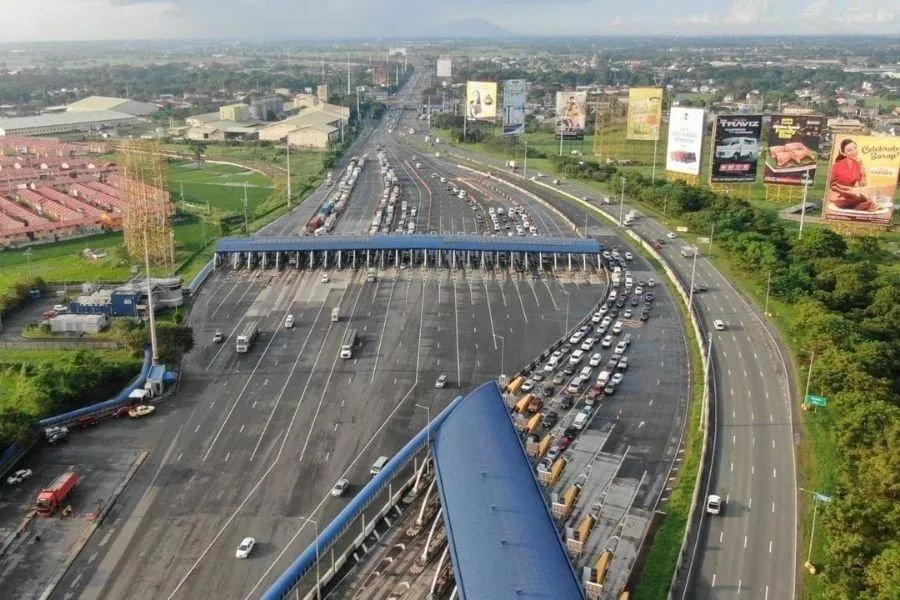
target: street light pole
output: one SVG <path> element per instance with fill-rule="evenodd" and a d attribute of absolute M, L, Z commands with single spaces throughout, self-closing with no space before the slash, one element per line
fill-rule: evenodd
<path fill-rule="evenodd" d="M 624 197 L 626 181 L 623 175 L 620 180 L 621 182 L 620 207 L 620 213 L 618 223 L 621 227 L 623 223 L 624 203 Z"/>
<path fill-rule="evenodd" d="M 809 175 L 809 171 L 805 171 L 803 177 L 803 192 L 801 210 L 801 216 L 799 230 L 798 235 L 798 239 L 802 239 L 802 235 L 805 218 L 806 207 L 809 183 L 810 183 Z"/>
<path fill-rule="evenodd" d="M 524 141 L 525 151 L 524 160 L 523 175 L 527 180 L 527 169 L 528 147 L 528 140 Z"/>
<path fill-rule="evenodd" d="M 28 247 L 24 252 L 27 262 L 29 274 L 29 279 L 33 279 L 33 275 L 31 266 L 30 261 L 33 251 L 31 247 Z"/>
<path fill-rule="evenodd" d="M 496 338 L 499 338 L 501 342 L 501 376 L 505 375 L 505 337 L 495 334 L 494 333 L 495 343 L 495 351 L 496 349 Z"/>
<path fill-rule="evenodd" d="M 764 315 L 769 316 L 768 308 L 770 292 L 771 276 L 771 272 L 769 272 L 767 282 L 766 294 L 765 298 Z"/>
<path fill-rule="evenodd" d="M 426 412 L 426 421 L 427 439 L 430 440 L 431 423 L 430 414 L 430 406 L 422 405 L 417 403 L 413 406 L 424 409 Z"/>
<path fill-rule="evenodd" d="M 244 206 L 245 226 L 245 230 L 247 235 L 249 236 L 248 211 L 247 185 L 246 181 L 244 184 L 244 193 L 243 202 Z"/>
<path fill-rule="evenodd" d="M 815 356 L 814 351 L 811 353 L 807 379 L 804 398 L 804 402 L 806 402 L 806 399 L 809 395 L 810 386 L 811 382 L 811 375 L 812 375 Z"/>
<path fill-rule="evenodd" d="M 693 258 L 692 265 L 690 286 L 689 299 L 689 304 L 688 306 L 689 314 L 692 309 L 692 301 L 694 293 L 694 283 L 697 254 L 698 251 L 696 246 L 694 246 Z"/>

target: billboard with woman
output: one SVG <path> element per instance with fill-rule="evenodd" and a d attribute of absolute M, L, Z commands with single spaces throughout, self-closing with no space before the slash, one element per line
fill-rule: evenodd
<path fill-rule="evenodd" d="M 900 138 L 850 135 L 835 135 L 823 210 L 824 219 L 830 221 L 854 221 L 889 226 L 892 220 L 894 202 L 900 170 Z"/>
<path fill-rule="evenodd" d="M 629 91 L 627 120 L 626 125 L 626 140 L 634 140 L 654 141 L 659 139 L 661 119 L 663 90 L 659 88 L 631 88 Z"/>
<path fill-rule="evenodd" d="M 584 140 L 587 111 L 587 92 L 556 92 L 556 138 Z"/>
<path fill-rule="evenodd" d="M 495 118 L 497 114 L 497 82 L 489 82 L 467 81 L 467 99 L 466 114 L 469 119 L 478 119 L 491 120 Z"/>

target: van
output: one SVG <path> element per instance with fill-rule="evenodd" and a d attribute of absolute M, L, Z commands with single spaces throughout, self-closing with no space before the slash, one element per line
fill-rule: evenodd
<path fill-rule="evenodd" d="M 588 419 L 588 415 L 580 411 L 574 420 L 573 425 L 577 430 L 583 430 L 586 424 Z"/>
<path fill-rule="evenodd" d="M 370 475 L 373 477 L 379 474 L 380 472 L 389 461 L 389 457 L 385 456 L 380 456 L 375 462 L 372 466 L 370 470 Z"/>
<path fill-rule="evenodd" d="M 597 381 L 597 385 L 605 385 L 609 380 L 611 376 L 610 372 L 604 369 L 598 376 Z"/>
<path fill-rule="evenodd" d="M 621 333 L 622 332 L 623 324 L 621 321 L 615 321 L 617 322 L 613 325 L 612 332 L 613 334 L 617 335 Z"/>
<path fill-rule="evenodd" d="M 284 323 L 284 327 L 288 329 L 292 329 L 294 326 L 294 315 L 290 314 L 286 316 Z"/>

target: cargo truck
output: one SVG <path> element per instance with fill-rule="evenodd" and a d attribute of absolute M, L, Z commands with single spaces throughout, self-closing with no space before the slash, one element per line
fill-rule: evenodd
<path fill-rule="evenodd" d="M 241 334 L 237 337 L 236 344 L 236 351 L 239 353 L 247 353 L 253 341 L 258 334 L 258 323 L 255 321 L 250 321 L 245 327 Z"/>
<path fill-rule="evenodd" d="M 340 311 L 339 307 L 333 307 L 331 313 L 331 321 L 334 322 L 338 322 L 340 317 Z"/>
<path fill-rule="evenodd" d="M 377 272 L 375 268 L 369 268 L 367 272 L 367 280 L 368 282 L 372 282 L 376 281 L 376 278 Z"/>
<path fill-rule="evenodd" d="M 505 163 L 508 168 L 515 169 L 517 168 L 517 161 L 513 160 L 510 160 Z"/>
<path fill-rule="evenodd" d="M 54 514 L 59 507 L 72 492 L 78 483 L 78 475 L 73 471 L 68 471 L 58 476 L 47 488 L 41 491 L 38 496 L 36 502 L 36 508 L 39 515 L 44 516 L 50 516 Z"/>

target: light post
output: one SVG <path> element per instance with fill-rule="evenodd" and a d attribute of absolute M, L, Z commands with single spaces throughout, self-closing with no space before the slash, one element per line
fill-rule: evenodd
<path fill-rule="evenodd" d="M 245 230 L 247 235 L 250 235 L 249 229 L 248 218 L 248 207 L 247 188 L 247 184 L 245 181 L 244 186 L 244 194 L 243 199 L 245 222 Z"/>
<path fill-rule="evenodd" d="M 813 370 L 815 355 L 813 350 L 810 356 L 810 361 L 804 397 L 804 403 L 806 403 L 809 396 L 809 393 L 811 381 L 811 377 Z"/>
<path fill-rule="evenodd" d="M 624 205 L 624 195 L 625 191 L 626 181 L 624 175 L 620 179 L 621 183 L 620 206 L 620 213 L 618 223 L 621 227 L 623 223 Z"/>
<path fill-rule="evenodd" d="M 771 276 L 771 272 L 769 272 L 767 280 L 767 284 L 765 300 L 764 313 L 765 316 L 769 316 L 768 308 L 770 292 Z"/>
<path fill-rule="evenodd" d="M 318 522 L 315 520 L 307 517 L 305 522 L 310 522 L 314 525 L 315 531 L 315 540 L 314 540 L 316 560 L 316 582 L 315 591 L 317 600 L 321 600 L 320 587 L 320 564 L 319 541 Z"/>
<path fill-rule="evenodd" d="M 426 419 L 427 439 L 431 440 L 430 439 L 431 422 L 430 415 L 430 407 L 428 406 L 416 403 L 414 405 L 415 407 L 424 409 L 426 412 Z"/>
<path fill-rule="evenodd" d="M 691 275 L 689 297 L 689 307 L 688 305 L 689 313 L 692 309 L 692 301 L 694 293 L 694 283 L 696 263 L 698 250 L 695 245 L 693 248 L 693 255 Z"/>
<path fill-rule="evenodd" d="M 495 351 L 496 349 L 496 339 L 499 338 L 501 342 L 501 377 L 505 377 L 505 341 L 504 337 L 496 334 L 494 334 L 495 342 Z"/>
<path fill-rule="evenodd" d="M 524 141 L 525 151 L 524 158 L 523 175 L 527 180 L 527 169 L 528 147 L 528 140 Z"/>
<path fill-rule="evenodd" d="M 805 171 L 803 175 L 803 192 L 801 210 L 801 217 L 798 235 L 798 239 L 802 239 L 802 235 L 805 218 L 806 207 L 809 185 L 811 181 L 809 177 L 809 171 Z"/>
<path fill-rule="evenodd" d="M 568 326 L 569 318 L 569 306 L 570 294 L 566 290 L 562 289 L 562 293 L 566 296 L 566 310 L 565 325 L 564 334 L 567 334 L 569 330 Z"/>
<path fill-rule="evenodd" d="M 814 499 L 814 510 L 810 534 L 810 538 L 806 563 L 804 565 L 810 573 L 815 574 L 816 570 L 814 566 L 811 562 L 811 555 L 814 541 L 815 525 L 817 513 L 817 507 L 819 502 L 827 503 L 831 501 L 833 497 L 799 487 L 798 490 L 812 495 Z"/>
<path fill-rule="evenodd" d="M 29 279 L 33 278 L 32 269 L 30 263 L 31 256 L 33 255 L 33 250 L 30 246 L 23 253 L 26 258 L 28 266 L 29 275 Z"/>

